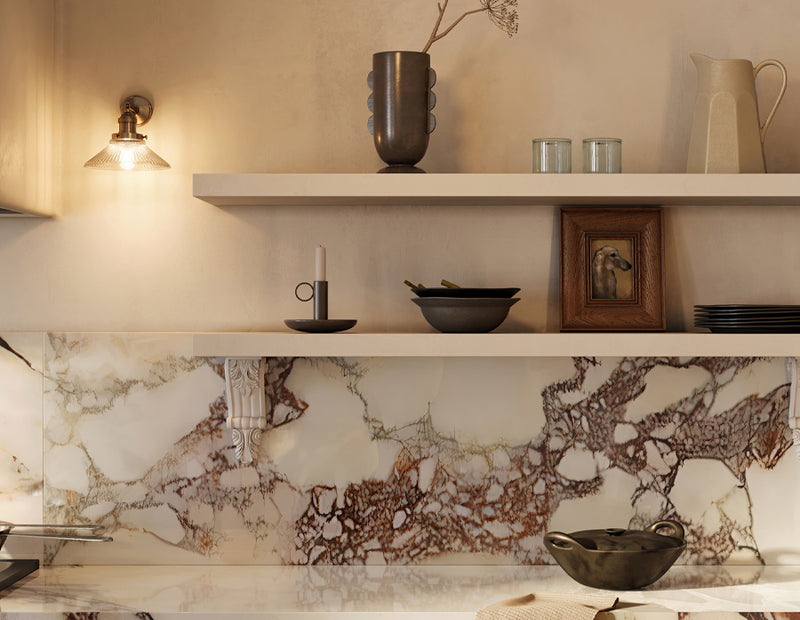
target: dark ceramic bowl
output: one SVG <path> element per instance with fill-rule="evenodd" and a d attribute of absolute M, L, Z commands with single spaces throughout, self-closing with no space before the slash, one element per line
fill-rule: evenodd
<path fill-rule="evenodd" d="M 600 589 L 621 590 L 638 589 L 651 584 L 663 576 L 685 549 L 684 529 L 677 521 L 665 520 L 653 524 L 645 530 L 629 530 L 614 528 L 581 531 L 565 534 L 561 532 L 547 532 L 544 538 L 545 546 L 568 575 L 581 584 Z M 669 529 L 670 535 L 659 534 L 658 530 Z"/>
<path fill-rule="evenodd" d="M 438 331 L 446 333 L 485 333 L 490 332 L 500 326 L 507 316 L 511 306 L 517 302 L 518 298 L 458 298 L 424 297 L 411 300 L 420 307 L 424 317 L 431 326 Z"/>
<path fill-rule="evenodd" d="M 460 288 L 438 287 L 432 287 L 430 288 L 412 288 L 412 290 L 418 297 L 437 297 L 460 298 L 482 298 L 486 297 L 495 298 L 510 298 L 520 291 L 520 288 L 490 288 L 486 287 L 476 288 Z"/>

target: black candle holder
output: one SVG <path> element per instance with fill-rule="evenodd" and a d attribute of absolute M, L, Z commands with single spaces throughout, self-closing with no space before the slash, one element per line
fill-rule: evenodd
<path fill-rule="evenodd" d="M 351 328 L 358 322 L 353 319 L 328 319 L 328 282 L 324 280 L 317 280 L 312 283 L 308 282 L 300 282 L 295 289 L 295 296 L 301 301 L 305 302 L 313 300 L 313 319 L 285 319 L 285 324 L 292 329 L 305 332 L 322 333 L 327 333 L 343 331 Z M 307 297 L 301 297 L 300 289 L 303 285 L 311 288 L 311 294 Z"/>

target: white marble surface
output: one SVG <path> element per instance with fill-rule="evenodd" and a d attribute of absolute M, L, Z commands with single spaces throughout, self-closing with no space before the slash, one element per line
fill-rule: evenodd
<path fill-rule="evenodd" d="M 226 418 L 222 369 L 216 359 L 193 357 L 188 334 L 47 334 L 45 341 L 44 518 L 51 523 L 92 520 L 107 526 L 114 545 L 48 545 L 45 560 L 57 564 L 301 564 L 552 564 L 541 540 L 547 530 L 571 531 L 595 527 L 645 527 L 662 518 L 677 518 L 687 529 L 687 548 L 679 564 L 743 563 L 792 564 L 800 554 L 795 538 L 800 505 L 794 498 L 800 471 L 791 454 L 785 367 L 782 359 L 726 358 L 524 358 L 502 359 L 420 358 L 269 358 L 267 366 L 267 424 L 255 463 L 239 464 Z M 779 511 L 769 495 L 781 495 Z"/>
<path fill-rule="evenodd" d="M 42 493 L 43 466 L 42 437 L 43 333 L 2 333 L 0 337 L 0 520 L 18 523 L 41 523 L 43 518 Z M 42 544 L 38 541 L 21 538 L 8 538 L 0 551 L 0 558 L 39 558 L 42 554 Z"/>
<path fill-rule="evenodd" d="M 395 566 L 391 567 L 127 566 L 107 566 L 45 567 L 0 594 L 0 617 L 64 618 L 67 613 L 96 612 L 101 617 L 132 617 L 144 611 L 157 620 L 191 613 L 193 619 L 243 615 L 268 618 L 349 615 L 357 612 L 361 618 L 386 618 L 390 613 L 393 620 L 434 615 L 451 620 L 472 620 L 477 609 L 496 601 L 533 592 L 597 593 L 601 591 L 579 585 L 554 566 Z M 727 613 L 729 618 L 745 612 L 751 620 L 767 613 L 800 614 L 800 566 L 753 566 L 701 567 L 675 566 L 660 580 L 645 590 L 617 592 L 621 605 L 609 616 L 619 618 L 686 618 L 686 614 Z"/>
<path fill-rule="evenodd" d="M 677 564 L 799 564 L 800 468 L 788 423 L 788 389 L 783 359 L 735 358 L 524 358 L 502 359 L 420 358 L 269 358 L 267 372 L 268 425 L 255 463 L 244 465 L 237 460 L 226 419 L 222 366 L 217 359 L 193 357 L 190 334 L 58 333 L 8 334 L 0 357 L 0 519 L 52 523 L 93 522 L 104 524 L 114 544 L 49 543 L 36 549 L 8 541 L 12 557 L 34 556 L 60 565 L 259 565 L 552 564 L 541 538 L 547 530 L 571 531 L 596 527 L 643 527 L 663 518 L 677 518 L 687 529 L 687 549 Z"/>

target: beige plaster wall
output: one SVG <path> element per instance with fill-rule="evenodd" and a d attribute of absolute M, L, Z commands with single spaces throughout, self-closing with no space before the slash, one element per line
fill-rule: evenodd
<path fill-rule="evenodd" d="M 55 220 L 0 220 L 0 327 L 5 330 L 191 330 L 280 329 L 284 318 L 311 316 L 311 308 L 293 299 L 294 284 L 313 277 L 313 247 L 327 245 L 332 318 L 358 318 L 360 330 L 427 330 L 402 283 L 405 278 L 432 284 L 444 277 L 464 285 L 519 285 L 524 291 L 505 329 L 556 330 L 558 301 L 555 208 L 216 208 L 191 197 L 194 172 L 371 172 L 381 167 L 366 129 L 366 76 L 375 50 L 421 49 L 436 16 L 435 0 L 139 0 L 56 0 L 52 22 L 46 1 L 0 0 L 3 32 L 18 33 L 0 49 L 25 50 L 24 59 L 54 56 L 55 68 L 49 102 L 57 112 L 51 140 L 55 173 L 25 166 L 24 183 L 32 186 L 45 180 L 62 189 L 54 200 L 64 214 Z M 716 57 L 779 58 L 789 67 L 790 87 L 767 137 L 767 165 L 772 172 L 800 172 L 800 94 L 799 3 L 794 0 L 628 0 L 521 1 L 519 35 L 509 40 L 482 15 L 471 17 L 430 50 L 437 74 L 438 126 L 422 166 L 430 172 L 528 172 L 532 136 L 621 136 L 626 172 L 680 172 L 684 168 L 695 88 L 695 71 L 688 54 L 696 50 Z M 792 208 L 685 208 L 666 211 L 667 300 L 670 329 L 684 329 L 694 303 L 800 301 L 800 279 L 793 274 L 800 261 L 800 210 Z M 121 174 L 83 169 L 82 163 L 102 147 L 115 129 L 119 98 L 137 91 L 155 100 L 155 117 L 145 129 L 151 146 L 174 166 L 163 173 Z M 7 81 L 19 54 L 1 54 L 0 73 L 6 106 L 0 110 L 0 134 L 11 122 L 42 133 L 31 117 L 31 101 Z M 767 72 L 758 81 L 765 109 L 776 93 L 777 78 Z M 53 53 L 44 34 L 30 40 L 20 34 L 33 18 L 40 31 L 57 35 Z M 478 0 L 451 0 L 452 17 Z M 27 189 L 16 195 L 34 202 L 40 194 Z"/>
<path fill-rule="evenodd" d="M 54 196 L 53 162 L 54 150 L 53 98 L 55 85 L 54 61 L 55 27 L 55 0 L 0 0 L 0 209 L 22 210 L 38 213 L 47 212 L 57 202 Z"/>

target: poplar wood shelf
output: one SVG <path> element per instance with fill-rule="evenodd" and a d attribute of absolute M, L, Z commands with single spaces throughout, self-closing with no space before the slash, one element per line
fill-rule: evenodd
<path fill-rule="evenodd" d="M 194 174 L 193 196 L 219 207 L 244 206 L 430 206 L 643 205 L 676 206 L 781 206 L 800 205 L 800 174 L 388 174 Z M 266 333 L 210 333 L 194 335 L 194 355 L 212 357 L 374 357 L 386 356 L 445 357 L 678 356 L 740 356 L 795 357 L 800 351 L 800 334 L 620 333 L 497 333 L 487 334 L 371 333 L 305 334 L 290 332 Z"/>
<path fill-rule="evenodd" d="M 193 196 L 216 206 L 335 206 L 358 205 L 384 206 L 399 205 L 482 205 L 659 205 L 666 206 L 689 205 L 703 206 L 726 205 L 800 205 L 800 174 L 452 174 L 193 174 Z"/>
<path fill-rule="evenodd" d="M 479 334 L 403 333 L 357 333 L 309 334 L 289 332 L 228 332 L 193 334 L 193 355 L 203 357 L 563 357 L 607 357 L 630 356 L 662 357 L 750 357 L 755 356 L 778 357 L 794 357 L 800 353 L 800 334 L 633 333 L 501 333 Z"/>

